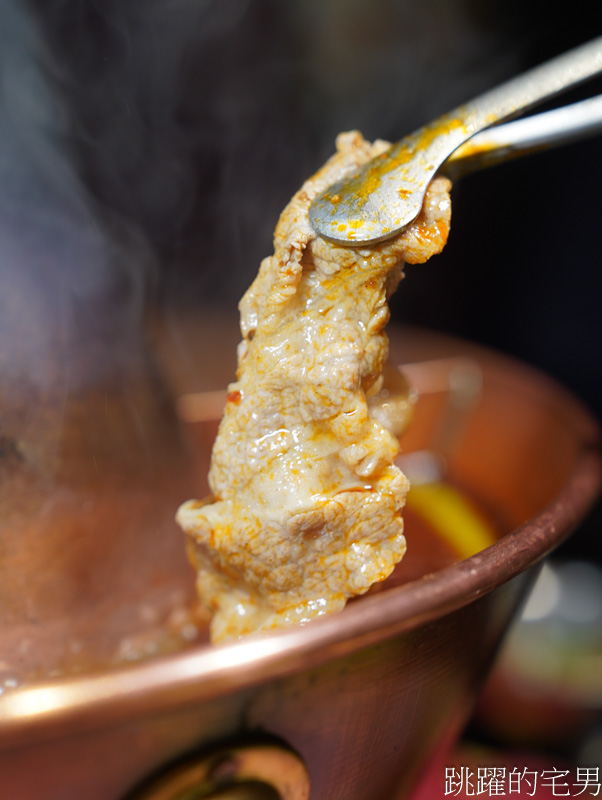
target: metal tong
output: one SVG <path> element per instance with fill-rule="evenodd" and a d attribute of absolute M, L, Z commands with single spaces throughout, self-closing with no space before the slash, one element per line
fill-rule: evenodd
<path fill-rule="evenodd" d="M 602 73 L 602 36 L 553 59 L 485 93 L 414 132 L 346 178 L 334 184 L 315 198 L 310 208 L 310 220 L 315 230 L 326 239 L 349 246 L 371 244 L 390 238 L 414 220 L 421 210 L 427 186 L 441 168 L 452 178 L 515 156 L 592 135 L 602 129 L 602 95 L 562 108 L 502 125 L 497 125 L 595 76 Z"/>

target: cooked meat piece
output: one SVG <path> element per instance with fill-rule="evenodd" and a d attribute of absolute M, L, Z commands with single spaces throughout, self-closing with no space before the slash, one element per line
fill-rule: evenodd
<path fill-rule="evenodd" d="M 409 482 L 393 462 L 398 452 L 398 440 L 382 423 L 387 420 L 371 410 L 371 397 L 379 393 L 389 343 L 383 329 L 389 317 L 387 300 L 401 279 L 403 262 L 421 263 L 442 249 L 447 239 L 451 212 L 448 180 L 439 177 L 432 183 L 419 219 L 394 239 L 365 248 L 341 247 L 316 236 L 308 220 L 309 205 L 317 193 L 388 147 L 386 142 L 367 143 L 357 131 L 338 136 L 336 155 L 296 193 L 276 226 L 273 255 L 263 260 L 258 275 L 240 303 L 242 340 L 239 346 L 237 380 L 229 387 L 228 400 L 213 451 L 209 480 L 213 496 L 204 501 L 188 501 L 179 510 L 177 519 L 188 536 L 200 598 L 214 613 L 211 632 L 214 642 L 305 621 L 316 616 L 342 609 L 347 600 L 387 577 L 406 551 L 402 513 Z"/>

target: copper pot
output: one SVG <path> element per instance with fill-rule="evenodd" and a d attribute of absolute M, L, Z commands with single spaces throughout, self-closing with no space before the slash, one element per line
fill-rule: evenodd
<path fill-rule="evenodd" d="M 391 352 L 394 363 L 431 363 L 431 375 L 455 358 L 478 367 L 483 390 L 454 430 L 455 441 L 445 451 L 447 475 L 497 512 L 503 536 L 482 552 L 400 585 L 393 583 L 352 603 L 339 615 L 318 619 L 305 627 L 212 648 L 202 638 L 181 651 L 126 665 L 89 667 L 87 673 L 25 683 L 0 696 L 0 785 L 7 800 L 119 800 L 130 796 L 159 800 L 180 797 L 185 789 L 193 796 L 262 797 L 362 800 L 407 797 L 432 759 L 439 759 L 460 733 L 499 644 L 533 576 L 533 567 L 565 538 L 586 513 L 599 491 L 601 473 L 597 426 L 580 404 L 555 383 L 525 366 L 474 346 L 425 332 L 393 330 Z M 206 317 L 186 330 L 185 356 L 164 337 L 160 350 L 175 394 L 218 389 L 230 378 L 236 327 Z M 406 453 L 433 446 L 442 414 L 450 414 L 445 392 L 432 391 L 419 402 L 415 421 L 403 444 Z M 133 573 L 159 561 L 184 546 L 178 531 L 166 523 L 161 555 L 143 546 L 145 530 L 138 530 L 139 546 L 127 567 Z M 201 468 L 206 465 L 211 438 L 206 423 L 189 424 Z M 186 596 L 194 579 L 189 569 L 169 557 L 170 582 L 178 573 Z M 92 607 L 89 623 L 92 641 L 105 635 L 111 619 L 97 617 Z M 121 599 L 115 596 L 107 614 L 119 614 Z M 209 330 L 213 345 L 204 347 Z"/>

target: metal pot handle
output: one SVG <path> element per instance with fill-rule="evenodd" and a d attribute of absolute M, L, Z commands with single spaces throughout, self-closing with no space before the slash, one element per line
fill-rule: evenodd
<path fill-rule="evenodd" d="M 127 800 L 308 800 L 310 792 L 310 781 L 306 767 L 298 755 L 284 745 L 248 743 L 249 744 L 224 745 L 198 755 L 169 769 L 137 789 Z"/>

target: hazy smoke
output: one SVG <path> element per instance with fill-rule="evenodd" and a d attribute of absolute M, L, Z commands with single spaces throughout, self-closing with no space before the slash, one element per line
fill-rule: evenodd
<path fill-rule="evenodd" d="M 139 325 L 145 290 L 151 271 L 147 245 L 132 224 L 102 208 L 86 186 L 74 146 L 71 110 L 53 84 L 61 74 L 31 13 L 17 0 L 5 0 L 0 28 L 1 91 L 0 102 L 0 330 L 0 376 L 6 385 L 22 379 L 40 386 L 66 384 L 77 374 L 79 380 L 88 381 L 94 369 L 101 373 L 108 365 L 105 355 L 120 341 L 125 363 L 129 340 Z M 91 364 L 73 363 L 79 355 Z"/>
<path fill-rule="evenodd" d="M 337 132 L 356 127 L 372 137 L 396 138 L 515 70 L 516 52 L 503 47 L 503 34 L 470 2 L 374 0 L 285 2 L 271 0 L 37 0 L 28 19 L 15 5 L 10 14 L 21 21 L 5 21 L 4 30 L 16 27 L 22 32 L 14 38 L 31 79 L 19 75 L 14 83 L 34 130 L 29 156 L 57 194 L 75 199 L 83 190 L 109 235 L 119 238 L 124 229 L 141 237 L 160 264 L 161 287 L 175 293 L 185 280 L 187 297 L 197 302 L 214 295 L 234 302 L 246 287 L 271 245 L 271 234 L 279 212 L 297 185 L 331 153 Z M 58 141 L 68 162 L 57 159 Z"/>
<path fill-rule="evenodd" d="M 492 0 L 487 4 L 466 0 L 290 0 L 30 0 L 30 17 L 15 0 L 6 0 L 3 22 L 4 60 L 11 75 L 7 92 L 14 138 L 36 184 L 44 179 L 46 191 L 73 211 L 73 228 L 103 234 L 95 246 L 125 252 L 129 277 L 143 275 L 144 295 L 152 286 L 195 303 L 216 297 L 234 304 L 256 272 L 259 261 L 271 249 L 271 234 L 280 210 L 301 181 L 328 156 L 338 131 L 357 127 L 370 137 L 396 138 L 520 70 L 530 50 L 538 60 L 554 53 L 553 31 L 567 33 L 567 26 L 554 25 L 550 9 L 545 16 L 550 25 L 532 24 L 538 18 L 537 4 L 516 0 Z M 21 175 L 28 206 L 47 207 L 48 203 L 30 201 L 36 192 Z"/>
<path fill-rule="evenodd" d="M 236 244 L 238 225 L 247 212 L 238 201 L 236 190 L 246 166 L 257 159 L 253 136 L 261 118 L 261 98 L 274 98 L 273 83 L 282 80 L 279 65 L 257 57 L 269 32 L 270 19 L 263 20 L 263 4 L 244 0 L 182 1 L 132 0 L 125 2 L 47 2 L 38 4 L 37 18 L 48 47 L 46 71 L 69 116 L 69 140 L 83 180 L 104 212 L 139 229 L 163 264 L 185 261 L 193 250 L 201 287 L 212 282 L 211 270 L 220 259 L 220 281 Z M 258 219 L 258 171 L 253 167 L 253 215 Z"/>

